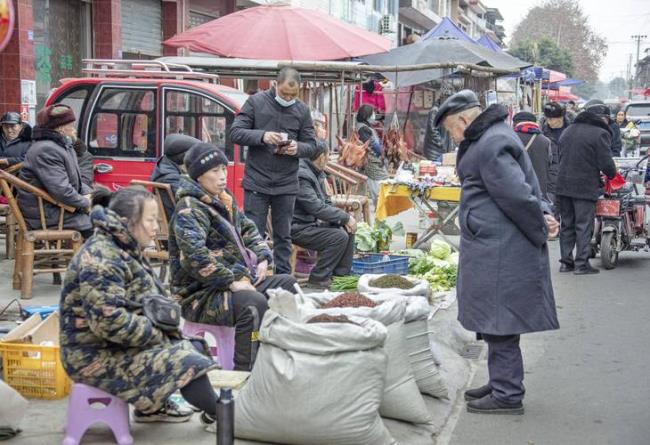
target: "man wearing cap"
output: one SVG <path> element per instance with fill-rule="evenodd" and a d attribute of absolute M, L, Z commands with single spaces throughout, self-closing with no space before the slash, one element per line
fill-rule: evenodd
<path fill-rule="evenodd" d="M 461 230 L 459 269 L 457 287 L 459 312 L 458 319 L 463 326 L 487 342 L 489 383 L 464 393 L 469 413 L 523 414 L 524 378 L 523 360 L 519 344 L 521 334 L 559 328 L 555 307 L 549 264 L 547 238 L 557 232 L 559 225 L 550 214 L 550 206 L 544 201 L 531 161 L 518 137 L 505 122 L 508 112 L 501 104 L 492 105 L 482 113 L 476 96 L 471 90 L 463 90 L 447 99 L 436 116 L 435 124 L 444 126 L 459 147 L 456 169 L 462 182 L 462 190 L 459 215 Z"/>
<path fill-rule="evenodd" d="M 40 110 L 37 114 L 37 125 L 33 131 L 33 143 L 26 155 L 20 174 L 21 179 L 39 188 L 43 189 L 59 202 L 75 208 L 75 213 L 65 213 L 63 228 L 80 231 L 84 239 L 92 235 L 92 227 L 88 213 L 91 206 L 91 197 L 92 189 L 82 181 L 77 158 L 73 145 L 76 135 L 75 116 L 73 111 L 68 105 L 54 104 Z M 18 203 L 30 228 L 41 228 L 39 201 L 35 195 L 19 189 L 17 196 Z M 43 201 L 47 227 L 56 227 L 59 222 L 59 207 Z"/>
<path fill-rule="evenodd" d="M 550 170 L 553 161 L 552 148 L 552 142 L 542 134 L 536 119 L 535 115 L 529 112 L 522 111 L 513 116 L 514 131 L 520 139 L 531 160 L 532 165 L 537 177 L 542 195 L 546 200 L 550 202 L 548 195 L 548 186 Z"/>
<path fill-rule="evenodd" d="M 267 272 L 271 259 L 271 251 L 259 233 L 254 223 L 239 211 L 237 204 L 226 187 L 228 159 L 222 151 L 213 145 L 199 142 L 187 151 L 184 161 L 188 174 L 181 177 L 177 195 L 178 201 L 170 223 L 169 247 L 172 294 L 181 304 L 184 319 L 192 322 L 222 326 L 235 326 L 235 345 L 234 364 L 236 370 L 250 371 L 255 360 L 258 346 L 258 331 L 265 312 L 268 308 L 265 292 L 269 289 L 282 288 L 291 292 L 296 282 L 292 276 L 279 274 L 268 276 Z"/>
<path fill-rule="evenodd" d="M 276 87 L 255 94 L 248 99 L 235 119 L 229 132 L 232 142 L 248 148 L 245 170 L 242 185 L 245 192 L 244 201 L 244 209 L 247 217 L 254 221 L 262 237 L 266 236 L 268 213 L 270 209 L 273 234 L 273 251 L 276 273 L 291 273 L 290 258 L 292 249 L 291 232 L 291 224 L 298 187 L 299 158 L 309 158 L 316 152 L 314 130 L 309 107 L 298 99 L 301 81 L 299 72 L 291 68 L 284 68 L 279 72 Z"/>
<path fill-rule="evenodd" d="M 592 100 L 585 104 L 585 108 L 576 118 L 573 123 L 562 135 L 559 146 L 560 166 L 557 185 L 558 205 L 561 218 L 560 245 L 561 249 L 560 272 L 572 272 L 577 275 L 600 273 L 599 270 L 590 265 L 591 241 L 593 233 L 596 202 L 599 195 L 601 172 L 612 179 L 616 174 L 616 167 L 610 150 L 612 134 L 609 124 L 609 109 L 602 101 Z M 575 258 L 573 253 L 575 247 Z"/>
<path fill-rule="evenodd" d="M 0 168 L 2 168 L 23 162 L 25 155 L 31 144 L 31 128 L 27 123 L 23 123 L 20 114 L 15 112 L 6 112 L 0 119 L 0 124 L 1 128 L 0 135 Z"/>
<path fill-rule="evenodd" d="M 559 167 L 559 156 L 558 152 L 559 140 L 563 132 L 570 124 L 569 120 L 566 116 L 565 108 L 559 102 L 549 102 L 543 107 L 544 121 L 541 126 L 542 134 L 552 141 L 552 148 L 553 160 L 549 172 L 548 193 L 552 203 L 555 204 L 556 186 Z M 556 216 L 560 215 L 556 211 Z"/>
<path fill-rule="evenodd" d="M 164 153 L 158 161 L 151 175 L 150 181 L 169 184 L 175 197 L 181 177 L 185 169 L 183 164 L 184 156 L 191 146 L 202 141 L 190 136 L 181 134 L 170 134 L 165 138 L 164 145 Z M 168 196 L 167 193 L 162 193 L 162 199 L 168 222 L 174 212 L 175 204 Z"/>

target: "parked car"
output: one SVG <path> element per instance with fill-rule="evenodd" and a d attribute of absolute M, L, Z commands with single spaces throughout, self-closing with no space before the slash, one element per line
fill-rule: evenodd
<path fill-rule="evenodd" d="M 148 180 L 158 158 L 163 155 L 163 143 L 166 136 L 173 133 L 183 133 L 214 144 L 224 150 L 230 162 L 229 168 L 228 187 L 234 193 L 238 203 L 243 205 L 243 193 L 241 182 L 243 177 L 246 149 L 233 144 L 229 137 L 229 130 L 235 116 L 249 96 L 241 91 L 209 81 L 208 75 L 181 73 L 173 76 L 152 74 L 139 70 L 133 70 L 135 76 L 126 78 L 122 70 L 114 76 L 109 68 L 103 77 L 93 77 L 66 79 L 49 97 L 46 104 L 63 103 L 72 107 L 78 117 L 77 126 L 78 135 L 86 143 L 94 157 L 95 171 L 95 181 L 113 190 L 126 186 L 134 179 Z"/>
<path fill-rule="evenodd" d="M 650 145 L 650 101 L 636 101 L 627 103 L 624 108 L 628 121 L 634 121 L 641 134 L 640 135 L 640 151 L 641 155 L 646 154 Z"/>

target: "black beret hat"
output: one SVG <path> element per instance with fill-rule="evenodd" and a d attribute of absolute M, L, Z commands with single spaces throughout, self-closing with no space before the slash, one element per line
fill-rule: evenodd
<path fill-rule="evenodd" d="M 610 112 L 609 108 L 602 100 L 596 99 L 592 99 L 585 104 L 584 109 L 585 111 L 604 117 L 610 117 Z"/>
<path fill-rule="evenodd" d="M 192 179 L 196 180 L 207 171 L 220 165 L 228 165 L 228 160 L 225 154 L 217 147 L 208 143 L 200 142 L 195 144 L 189 149 L 185 155 L 184 161 L 188 174 Z"/>
<path fill-rule="evenodd" d="M 182 134 L 174 133 L 166 136 L 164 143 L 164 154 L 171 158 L 184 153 L 190 149 L 194 145 L 201 142 L 200 140 L 190 136 Z"/>
<path fill-rule="evenodd" d="M 434 126 L 439 127 L 446 116 L 459 113 L 468 109 L 481 106 L 475 92 L 466 89 L 455 94 L 448 98 L 441 106 L 434 120 Z"/>
<path fill-rule="evenodd" d="M 550 118 L 557 118 L 565 116 L 565 109 L 560 103 L 554 102 L 550 102 L 545 105 L 543 110 L 545 117 Z"/>
<path fill-rule="evenodd" d="M 513 121 L 516 125 L 516 123 L 527 122 L 537 122 L 536 116 L 532 113 L 530 112 L 522 111 L 520 112 L 519 112 L 513 116 Z"/>

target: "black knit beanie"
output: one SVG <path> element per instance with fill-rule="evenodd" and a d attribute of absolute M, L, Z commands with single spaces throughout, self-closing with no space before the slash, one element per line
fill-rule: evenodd
<path fill-rule="evenodd" d="M 192 146 L 185 155 L 184 162 L 189 176 L 194 180 L 196 180 L 207 171 L 220 165 L 228 165 L 228 160 L 225 154 L 220 149 L 213 145 L 208 143 L 200 142 Z"/>

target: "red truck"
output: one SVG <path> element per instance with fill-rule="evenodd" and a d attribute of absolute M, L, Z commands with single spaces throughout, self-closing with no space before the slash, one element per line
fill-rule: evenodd
<path fill-rule="evenodd" d="M 113 190 L 126 186 L 134 179 L 148 180 L 159 157 L 163 155 L 163 144 L 166 136 L 173 133 L 183 133 L 213 144 L 223 149 L 230 161 L 228 187 L 234 193 L 239 205 L 243 204 L 243 192 L 241 185 L 247 148 L 235 145 L 230 141 L 229 132 L 232 121 L 249 96 L 239 90 L 216 83 L 217 76 L 195 72 L 186 67 L 171 67 L 156 62 L 136 61 L 85 61 L 89 67 L 85 71 L 92 77 L 64 79 L 61 86 L 52 92 L 45 105 L 61 102 L 72 107 L 78 119 L 77 126 L 78 135 L 87 145 L 95 160 L 95 181 Z"/>

